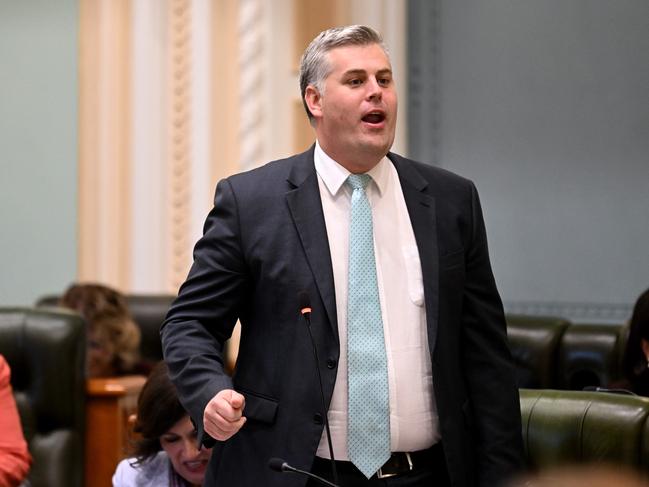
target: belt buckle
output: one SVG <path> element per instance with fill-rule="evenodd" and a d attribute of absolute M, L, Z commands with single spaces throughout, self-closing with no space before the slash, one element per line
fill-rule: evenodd
<path fill-rule="evenodd" d="M 398 475 L 402 472 L 389 472 L 383 473 L 383 467 L 384 466 L 380 467 L 376 474 L 378 479 L 383 479 L 393 477 Z M 403 452 L 405 455 L 408 462 L 408 471 L 412 471 L 413 470 L 413 466 L 412 459 L 410 453 L 411 452 Z"/>

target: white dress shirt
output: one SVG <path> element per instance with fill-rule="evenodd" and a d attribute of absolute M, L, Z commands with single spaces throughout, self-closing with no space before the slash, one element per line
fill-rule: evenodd
<path fill-rule="evenodd" d="M 372 209 L 377 276 L 387 357 L 389 391 L 391 451 L 415 451 L 428 448 L 440 439 L 438 419 L 433 390 L 431 366 L 427 335 L 422 276 L 419 254 L 398 175 L 390 160 L 386 156 L 368 173 L 373 179 L 365 190 Z M 332 261 L 340 342 L 340 356 L 334 390 L 328 414 L 335 460 L 348 460 L 347 445 L 347 313 L 349 230 L 351 189 L 345 183 L 350 172 L 330 158 L 316 142 L 314 157 Z M 317 452 L 318 457 L 330 458 L 326 435 L 324 431 Z"/>

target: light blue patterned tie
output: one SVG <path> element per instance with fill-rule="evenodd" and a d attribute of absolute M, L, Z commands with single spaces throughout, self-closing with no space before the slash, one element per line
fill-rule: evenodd
<path fill-rule="evenodd" d="M 349 251 L 347 340 L 348 348 L 348 457 L 368 479 L 390 458 L 389 393 L 384 335 L 377 281 L 373 237 L 372 212 L 364 189 L 372 178 L 366 174 L 351 174 L 346 181 L 352 188 Z"/>

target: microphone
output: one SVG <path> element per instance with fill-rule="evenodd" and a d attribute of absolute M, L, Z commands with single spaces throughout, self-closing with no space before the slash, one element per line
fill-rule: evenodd
<path fill-rule="evenodd" d="M 270 458 L 268 465 L 271 470 L 282 473 L 287 472 L 292 473 L 296 473 L 304 475 L 314 479 L 324 485 L 331 487 L 339 487 L 338 485 L 309 472 L 295 468 L 290 465 L 281 458 Z"/>
<path fill-rule="evenodd" d="M 338 485 L 338 477 L 331 437 L 327 411 L 324 395 L 316 344 L 312 334 L 310 317 L 311 313 L 310 299 L 309 294 L 303 290 L 298 293 L 298 301 L 300 308 L 300 313 L 304 316 L 312 346 L 317 374 L 321 399 L 325 428 L 330 456 L 334 483 Z"/>

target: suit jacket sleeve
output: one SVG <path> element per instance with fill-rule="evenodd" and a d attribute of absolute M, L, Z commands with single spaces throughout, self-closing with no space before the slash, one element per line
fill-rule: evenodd
<path fill-rule="evenodd" d="M 465 376 L 468 384 L 479 443 L 477 447 L 480 485 L 487 486 L 497 485 L 521 467 L 523 449 L 521 432 L 519 399 L 514 377 L 511 355 L 508 347 L 504 314 L 489 260 L 486 234 L 482 212 L 476 188 L 472 185 L 472 233 L 466 255 L 466 277 L 462 308 L 463 312 L 464 347 L 463 361 L 466 368 Z"/>
<path fill-rule="evenodd" d="M 188 411 L 198 431 L 200 441 L 208 447 L 215 442 L 203 430 L 203 412 L 208 402 L 222 389 L 232 388 L 232 381 L 225 371 L 224 343 L 230 336 L 243 307 L 249 280 L 240 246 L 240 232 L 236 197 L 228 180 L 223 180 L 217 186 L 214 206 L 206 220 L 203 237 L 197 243 L 194 250 L 194 261 L 186 281 L 181 287 L 177 298 L 172 305 L 161 330 L 164 357 L 169 367 L 171 378 L 178 390 L 181 402 Z"/>

